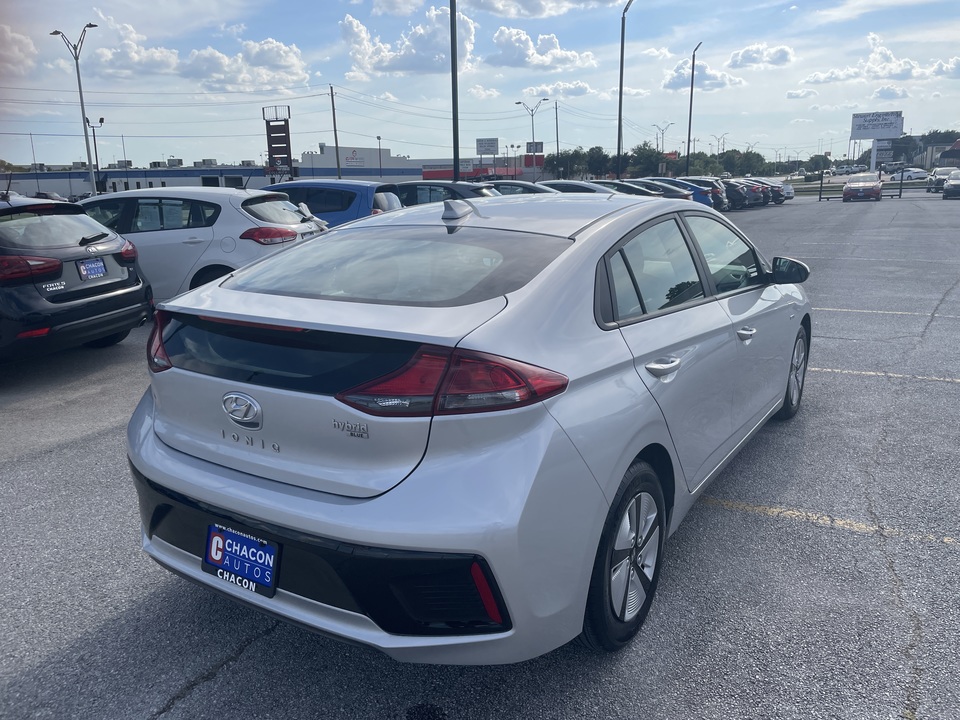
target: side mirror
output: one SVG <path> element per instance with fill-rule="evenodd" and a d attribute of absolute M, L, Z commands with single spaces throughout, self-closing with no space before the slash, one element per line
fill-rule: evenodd
<path fill-rule="evenodd" d="M 802 283 L 809 277 L 810 271 L 809 267 L 803 263 L 789 258 L 781 257 L 775 257 L 773 260 L 773 281 L 778 284 L 797 284 Z"/>

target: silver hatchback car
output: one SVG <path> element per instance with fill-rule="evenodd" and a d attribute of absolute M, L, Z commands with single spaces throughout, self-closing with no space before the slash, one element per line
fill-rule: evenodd
<path fill-rule="evenodd" d="M 806 265 L 783 257 L 768 262 L 732 224 L 710 208 L 684 201 L 608 195 L 548 194 L 444 201 L 356 221 L 160 305 L 147 353 L 152 382 L 127 426 L 129 455 L 139 499 L 143 548 L 157 563 L 259 609 L 324 633 L 377 648 L 400 660 L 436 663 L 507 663 L 532 658 L 578 637 L 596 650 L 618 650 L 636 635 L 653 601 L 668 538 L 710 481 L 770 417 L 791 418 L 801 403 L 811 332 L 811 308 L 800 285 L 808 276 Z"/>

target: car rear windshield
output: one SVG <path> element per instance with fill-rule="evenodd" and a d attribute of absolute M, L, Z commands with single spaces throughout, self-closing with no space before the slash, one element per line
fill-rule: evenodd
<path fill-rule="evenodd" d="M 492 229 L 461 228 L 449 233 L 446 227 L 385 227 L 345 228 L 284 251 L 248 270 L 240 272 L 224 283 L 224 288 L 267 294 L 380 304 L 433 307 L 447 307 L 471 304 L 509 293 L 524 286 L 573 243 L 566 238 Z"/>
<path fill-rule="evenodd" d="M 85 239 L 91 242 L 108 237 L 114 234 L 75 206 L 57 203 L 48 205 L 39 205 L 21 208 L 6 209 L 0 213 L 0 246 L 20 250 L 31 250 L 76 247 Z"/>
<path fill-rule="evenodd" d="M 243 201 L 242 206 L 243 210 L 258 220 L 274 224 L 293 225 L 301 224 L 306 221 L 298 207 L 286 199 L 286 195 L 272 194 L 270 195 L 259 196 Z"/>

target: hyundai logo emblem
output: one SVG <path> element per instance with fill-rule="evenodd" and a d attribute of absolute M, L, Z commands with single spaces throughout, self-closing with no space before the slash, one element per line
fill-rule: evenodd
<path fill-rule="evenodd" d="M 99 251 L 99 247 L 95 246 L 88 246 L 85 248 L 87 252 L 91 254 L 95 254 Z"/>
<path fill-rule="evenodd" d="M 237 392 L 233 392 L 223 395 L 222 405 L 225 412 L 232 422 L 238 426 L 247 430 L 259 430 L 262 425 L 262 411 L 258 402 L 248 395 Z"/>

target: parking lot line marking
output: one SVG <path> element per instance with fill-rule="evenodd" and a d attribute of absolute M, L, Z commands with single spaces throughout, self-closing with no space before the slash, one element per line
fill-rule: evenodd
<path fill-rule="evenodd" d="M 894 379 L 903 379 L 954 384 L 960 384 L 960 378 L 949 378 L 929 376 L 911 375 L 885 372 L 881 371 L 862 371 L 812 367 L 808 367 L 808 371 L 874 377 L 880 377 Z"/>
<path fill-rule="evenodd" d="M 825 514 L 780 507 L 756 505 L 737 501 L 725 500 L 705 495 L 700 499 L 707 504 L 732 510 L 770 517 L 804 522 L 824 527 L 834 528 L 858 534 L 878 536 L 888 538 L 901 538 L 913 542 L 922 542 L 956 546 L 960 546 L 960 538 L 927 534 L 906 533 L 900 530 L 881 527 L 867 523 L 830 516 Z"/>
<path fill-rule="evenodd" d="M 901 311 L 863 310 L 854 309 L 832 308 L 813 308 L 819 312 L 830 312 L 853 313 L 867 314 L 896 315 L 926 317 L 931 317 L 947 319 L 960 319 L 960 316 L 935 313 L 925 313 Z"/>

